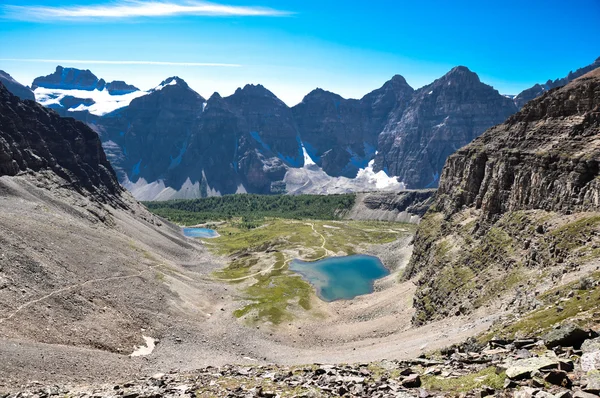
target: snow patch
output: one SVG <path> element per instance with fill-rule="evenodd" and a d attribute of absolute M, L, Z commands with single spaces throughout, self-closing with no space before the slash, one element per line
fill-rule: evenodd
<path fill-rule="evenodd" d="M 176 79 L 172 79 L 170 82 L 163 84 L 160 85 L 154 88 L 152 91 L 159 91 L 163 89 L 168 86 L 172 86 L 177 85 L 177 83 Z"/>
<path fill-rule="evenodd" d="M 406 189 L 405 184 L 397 180 L 397 178 L 388 176 L 383 170 L 376 173 L 373 170 L 374 160 L 370 161 L 367 167 L 359 170 L 356 178 L 338 177 L 333 177 L 324 172 L 312 159 L 303 145 L 302 149 L 304 154 L 305 164 L 303 168 L 289 168 L 285 176 L 284 180 L 288 194 L 332 194 L 367 191 L 401 191 Z"/>
<path fill-rule="evenodd" d="M 78 89 L 52 89 L 39 87 L 34 90 L 34 94 L 37 102 L 46 107 L 64 107 L 61 102 L 67 96 L 83 100 L 90 100 L 94 103 L 90 105 L 82 104 L 67 110 L 72 111 L 85 111 L 98 116 L 102 116 L 116 110 L 127 106 L 135 99 L 148 94 L 147 92 L 141 91 L 137 91 L 121 95 L 112 95 L 106 90 L 96 90 L 90 91 Z"/>
<path fill-rule="evenodd" d="M 154 349 L 156 344 L 156 340 L 152 337 L 142 336 L 145 341 L 146 344 L 143 346 L 139 346 L 134 348 L 134 352 L 129 356 L 132 357 L 146 356 L 152 353 Z"/>

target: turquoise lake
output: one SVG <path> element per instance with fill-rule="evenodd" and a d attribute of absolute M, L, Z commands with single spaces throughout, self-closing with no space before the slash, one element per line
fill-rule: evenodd
<path fill-rule="evenodd" d="M 374 281 L 390 274 L 390 272 L 377 257 L 366 255 L 351 255 L 353 256 L 331 257 L 313 262 L 307 262 L 299 260 L 293 260 L 288 268 L 299 274 L 315 288 L 318 296 L 323 300 L 328 302 L 345 299 L 351 299 L 357 296 L 372 293 Z"/>
<path fill-rule="evenodd" d="M 183 232 L 186 237 L 197 238 L 214 238 L 219 236 L 219 234 L 215 231 L 211 229 L 203 228 L 183 228 Z"/>

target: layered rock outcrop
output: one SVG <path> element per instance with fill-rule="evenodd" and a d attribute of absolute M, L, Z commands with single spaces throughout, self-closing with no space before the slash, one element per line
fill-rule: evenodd
<path fill-rule="evenodd" d="M 355 204 L 345 218 L 359 220 L 376 220 L 383 221 L 404 222 L 417 224 L 432 204 L 436 190 L 408 190 L 399 192 L 361 193 L 357 194 Z"/>
<path fill-rule="evenodd" d="M 552 90 L 531 102 L 504 123 L 490 129 L 469 145 L 450 156 L 443 171 L 436 200 L 420 225 L 415 240 L 415 249 L 405 277 L 416 277 L 419 285 L 414 302 L 417 311 L 413 321 L 421 323 L 444 316 L 465 313 L 492 302 L 498 303 L 506 293 L 513 296 L 504 306 L 531 309 L 537 305 L 532 285 L 558 283 L 565 273 L 578 271 L 588 263 L 597 260 L 600 238 L 596 232 L 600 224 L 600 69 L 596 69 L 564 87 Z"/>
<path fill-rule="evenodd" d="M 527 104 L 519 113 L 511 117 L 504 123 L 492 128 L 471 144 L 449 157 L 443 173 L 439 189 L 438 207 L 448 216 L 466 206 L 481 209 L 483 218 L 491 220 L 508 211 L 539 209 L 562 212 L 597 210 L 600 205 L 600 186 L 598 181 L 600 156 L 600 69 L 566 86 Z"/>

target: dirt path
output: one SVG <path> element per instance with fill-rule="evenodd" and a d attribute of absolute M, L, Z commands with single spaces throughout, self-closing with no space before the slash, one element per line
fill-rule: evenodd
<path fill-rule="evenodd" d="M 322 243 L 321 248 L 325 251 L 325 255 L 324 255 L 316 260 L 313 261 L 316 261 L 326 257 L 330 255 L 334 255 L 336 254 L 332 252 L 325 248 L 326 243 L 326 239 L 323 234 L 319 233 L 315 228 L 314 223 L 308 223 L 304 225 L 310 225 L 313 231 L 321 237 L 322 241 Z"/>
<path fill-rule="evenodd" d="M 229 279 L 217 278 L 213 278 L 213 280 L 221 282 L 236 282 L 245 280 L 259 275 L 268 273 L 272 271 L 280 270 L 287 266 L 293 259 L 287 259 L 282 266 L 278 268 L 274 268 L 275 264 L 265 269 L 249 275 L 242 277 L 235 278 Z M 313 223 L 305 223 L 305 225 L 310 225 L 313 231 L 322 238 L 322 245 L 319 247 L 325 251 L 324 255 L 312 261 L 317 261 L 329 256 L 336 255 L 325 247 L 327 241 L 323 234 L 319 233 L 316 229 Z"/>
<path fill-rule="evenodd" d="M 133 278 L 140 277 L 144 274 L 152 270 L 156 270 L 156 268 L 165 264 L 159 264 L 150 267 L 135 274 L 129 275 L 119 276 L 89 280 L 85 282 L 78 284 L 68 286 L 51 292 L 37 299 L 32 300 L 21 305 L 14 311 L 9 315 L 0 319 L 0 324 L 6 321 L 11 319 L 24 309 L 29 307 L 34 304 L 41 302 L 53 296 L 79 287 L 83 287 L 90 284 L 101 282 L 105 282 L 117 280 L 121 280 Z"/>

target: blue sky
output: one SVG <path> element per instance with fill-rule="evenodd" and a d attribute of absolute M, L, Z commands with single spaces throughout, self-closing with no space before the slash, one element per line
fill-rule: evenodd
<path fill-rule="evenodd" d="M 210 3 L 192 0 L 1 0 L 0 5 L 0 66 L 24 84 L 30 84 L 35 77 L 51 73 L 59 60 L 112 61 L 116 64 L 60 62 L 64 65 L 88 69 L 107 80 L 124 80 L 143 89 L 154 87 L 169 76 L 178 75 L 206 98 L 216 91 L 226 96 L 245 83 L 261 83 L 290 105 L 298 102 L 317 86 L 355 99 L 380 86 L 395 74 L 402 74 L 415 89 L 429 83 L 457 65 L 464 65 L 477 72 L 482 80 L 506 94 L 515 94 L 535 83 L 564 76 L 570 71 L 593 62 L 600 54 L 600 0 L 443 1 L 269 0 L 216 0 Z M 167 62 L 172 64 L 118 64 L 123 61 Z M 225 65 L 179 65 L 192 63 Z"/>

